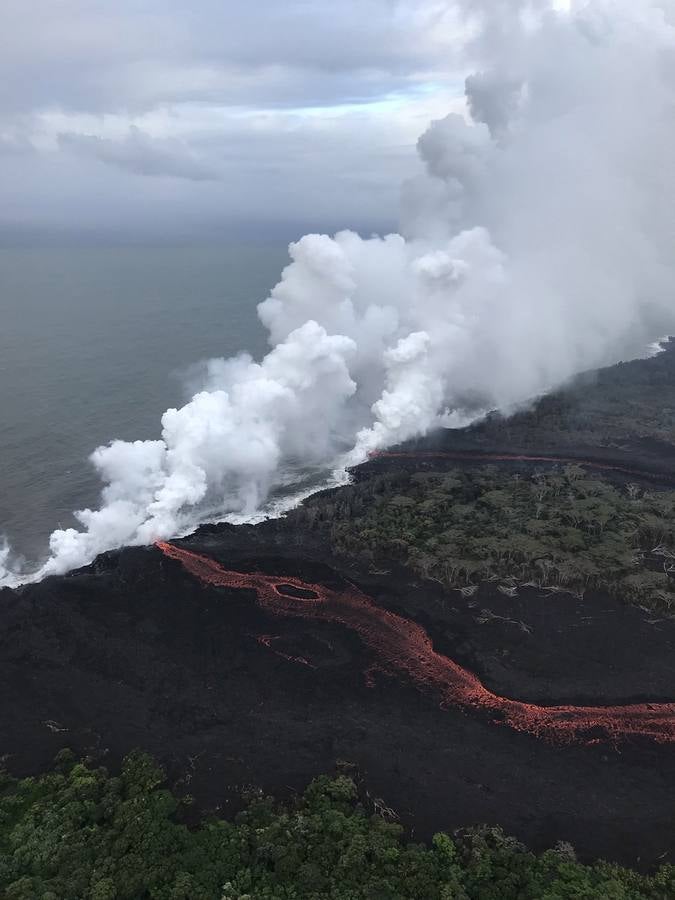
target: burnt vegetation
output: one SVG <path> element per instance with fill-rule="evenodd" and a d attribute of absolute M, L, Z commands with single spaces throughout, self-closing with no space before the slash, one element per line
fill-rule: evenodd
<path fill-rule="evenodd" d="M 551 471 L 509 473 L 492 466 L 420 472 L 388 471 L 332 494 L 311 498 L 296 515 L 299 522 L 328 532 L 333 550 L 339 556 L 355 558 L 363 565 L 376 568 L 400 560 L 423 577 L 470 595 L 481 582 L 495 582 L 507 595 L 522 586 L 534 586 L 545 592 L 566 591 L 582 596 L 590 589 L 603 589 L 622 599 L 666 613 L 675 609 L 675 492 L 646 489 L 635 483 L 614 485 L 574 464 Z"/>

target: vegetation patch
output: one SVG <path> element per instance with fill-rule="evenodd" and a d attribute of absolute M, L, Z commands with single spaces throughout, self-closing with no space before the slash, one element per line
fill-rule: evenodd
<path fill-rule="evenodd" d="M 635 484 L 617 486 L 585 472 L 580 466 L 570 465 L 555 471 L 515 474 L 493 466 L 413 473 L 390 471 L 326 496 L 311 498 L 297 514 L 308 526 L 329 530 L 333 551 L 371 565 L 398 559 L 424 577 L 470 594 L 481 581 L 495 581 L 506 594 L 522 585 L 532 585 L 544 591 L 566 590 L 581 595 L 589 589 L 604 589 L 625 600 L 665 612 L 675 609 L 675 491 L 647 491 Z"/>
<path fill-rule="evenodd" d="M 393 812 L 380 801 L 361 803 L 355 781 L 344 775 L 317 778 L 296 801 L 282 805 L 257 793 L 233 823 L 211 818 L 190 829 L 179 821 L 186 800 L 179 800 L 163 785 L 164 775 L 148 756 L 135 752 L 126 759 L 120 776 L 75 761 L 68 751 L 60 753 L 54 772 L 18 781 L 4 777 L 0 802 L 0 889 L 7 900 L 137 900 L 144 897 L 159 900 L 364 900 L 587 900 L 664 900 L 675 896 L 675 868 L 666 864 L 650 877 L 607 863 L 579 865 L 569 844 L 536 855 L 498 829 L 485 827 L 435 836 L 430 846 L 407 843 Z"/>

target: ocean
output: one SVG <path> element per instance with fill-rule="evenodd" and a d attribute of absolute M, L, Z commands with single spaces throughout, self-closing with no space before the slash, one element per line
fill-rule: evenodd
<path fill-rule="evenodd" d="M 288 261 L 287 245 L 178 247 L 0 248 L 0 532 L 31 567 L 46 557 L 49 534 L 57 527 L 76 526 L 73 509 L 97 506 L 101 485 L 87 458 L 96 447 L 115 438 L 130 440 L 160 437 L 160 417 L 167 407 L 181 405 L 190 397 L 190 368 L 203 359 L 233 355 L 245 349 L 258 358 L 266 352 L 266 335 L 256 316 L 256 304 L 265 298 Z"/>

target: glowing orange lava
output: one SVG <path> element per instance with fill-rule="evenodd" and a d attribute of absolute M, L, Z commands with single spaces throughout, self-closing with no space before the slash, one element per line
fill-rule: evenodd
<path fill-rule="evenodd" d="M 277 649 L 274 645 L 277 640 L 279 640 L 279 636 L 266 634 L 256 636 L 257 642 L 271 650 L 275 654 L 288 661 L 307 666 L 310 668 L 317 668 L 311 663 L 305 657 L 289 655 Z"/>
<path fill-rule="evenodd" d="M 646 703 L 621 706 L 540 706 L 502 697 L 487 690 L 476 676 L 434 650 L 429 636 L 420 625 L 384 609 L 354 586 L 337 590 L 291 577 L 276 577 L 258 573 L 242 573 L 225 569 L 212 559 L 165 542 L 157 542 L 156 546 L 169 558 L 179 561 L 187 571 L 206 585 L 255 591 L 259 605 L 272 614 L 318 620 L 340 624 L 356 632 L 376 658 L 378 669 L 408 677 L 421 689 L 438 694 L 442 705 L 484 711 L 515 730 L 553 741 L 590 744 L 605 740 L 615 741 L 634 736 L 643 736 L 660 743 L 675 743 L 675 703 Z"/>

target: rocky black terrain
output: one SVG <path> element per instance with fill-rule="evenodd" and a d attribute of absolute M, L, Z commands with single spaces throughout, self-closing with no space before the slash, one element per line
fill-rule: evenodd
<path fill-rule="evenodd" d="M 307 614 L 283 614 L 263 602 L 252 582 L 212 584 L 158 548 L 132 548 L 104 555 L 86 569 L 0 595 L 0 752 L 9 771 L 21 775 L 44 769 L 63 746 L 113 765 L 133 747 L 148 750 L 164 763 L 178 788 L 195 795 L 201 809 L 235 810 L 243 787 L 253 785 L 282 794 L 300 789 L 315 775 L 333 770 L 338 761 L 352 766 L 373 796 L 384 797 L 415 836 L 427 837 L 437 829 L 492 822 L 537 847 L 570 840 L 584 858 L 602 856 L 643 868 L 675 857 L 675 745 L 665 724 L 662 735 L 613 732 L 603 727 L 577 730 L 569 741 L 517 729 L 490 709 L 454 704 L 392 662 L 361 624 Z M 287 605 L 312 604 L 312 584 L 337 594 L 357 592 L 378 609 L 429 634 L 435 654 L 476 677 L 491 695 L 545 707 L 640 707 L 646 715 L 651 707 L 675 702 L 675 620 L 600 593 L 545 595 L 533 587 L 509 596 L 486 583 L 470 598 L 423 578 L 392 560 L 386 571 L 335 555 L 324 534 L 292 516 L 255 527 L 210 526 L 173 545 L 215 561 L 224 571 L 274 577 Z M 375 459 L 355 475 L 399 467 L 441 468 L 451 462 L 423 455 L 430 451 L 562 456 L 630 469 L 630 474 L 606 468 L 607 479 L 641 481 L 654 491 L 675 481 L 675 452 L 666 410 L 654 432 L 652 400 L 664 410 L 675 395 L 675 352 L 631 365 L 630 395 L 655 372 L 643 405 L 643 419 L 632 422 L 615 414 L 627 370 L 619 366 L 584 386 L 584 402 L 606 411 L 604 432 L 594 417 L 575 443 L 572 425 L 580 419 L 570 387 L 557 432 L 566 436 L 552 444 L 550 398 L 516 421 L 493 420 L 461 434 L 445 433 L 400 449 L 406 456 Z M 520 459 L 499 463 L 527 468 L 535 463 Z"/>

